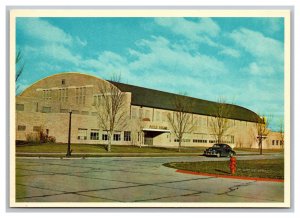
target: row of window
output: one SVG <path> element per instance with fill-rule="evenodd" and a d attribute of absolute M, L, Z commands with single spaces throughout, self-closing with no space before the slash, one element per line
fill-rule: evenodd
<path fill-rule="evenodd" d="M 26 126 L 24 125 L 18 125 L 17 130 L 20 131 L 26 131 Z M 32 130 L 36 132 L 42 131 L 41 130 L 41 126 L 33 126 L 33 129 Z"/>
<path fill-rule="evenodd" d="M 193 139 L 193 143 L 209 143 L 207 142 L 212 143 L 217 143 L 217 140 L 213 140 L 199 139 Z M 229 141 L 223 140 L 222 143 L 228 143 L 226 144 L 234 143 L 234 139 L 231 140 L 233 141 Z M 190 139 L 183 139 L 182 142 L 190 142 Z M 174 142 L 179 142 L 179 139 L 174 139 Z"/>
<path fill-rule="evenodd" d="M 85 104 L 87 89 L 86 87 L 77 87 L 75 91 L 76 104 Z M 58 91 L 58 97 L 59 101 L 64 102 L 68 102 L 69 90 L 68 88 L 60 88 Z M 51 100 L 53 96 L 53 90 L 49 89 L 45 89 L 44 91 L 43 89 L 43 99 L 46 100 Z"/>
<path fill-rule="evenodd" d="M 281 140 L 272 140 L 272 145 L 275 145 L 273 146 L 278 145 L 280 145 L 278 144 L 283 145 L 283 141 Z"/>
<path fill-rule="evenodd" d="M 188 139 L 182 139 L 182 142 L 190 142 L 192 140 Z M 179 142 L 179 139 L 174 139 L 174 142 Z"/>
<path fill-rule="evenodd" d="M 207 143 L 207 140 L 201 139 L 193 139 L 193 143 Z"/>
<path fill-rule="evenodd" d="M 131 118 L 134 119 L 148 119 L 149 121 L 154 120 L 152 121 L 157 121 L 168 122 L 169 120 L 168 116 L 169 117 L 174 115 L 171 114 L 174 112 L 160 111 L 154 111 L 152 114 L 151 111 L 153 109 L 137 108 L 132 108 L 131 113 Z M 193 122 L 195 126 L 208 126 L 211 121 L 209 117 L 201 117 L 193 116 Z M 233 126 L 238 125 L 238 121 L 234 120 L 228 120 L 228 124 L 229 126 Z M 243 125 L 247 126 L 247 122 L 241 121 Z M 96 96 L 94 100 L 96 103 Z M 191 116 L 193 115 L 191 114 L 190 114 Z"/>
<path fill-rule="evenodd" d="M 77 135 L 78 140 L 87 140 L 88 138 L 88 129 L 79 128 L 78 131 L 78 137 Z M 92 140 L 99 140 L 99 136 L 100 136 L 99 130 L 92 129 L 90 132 L 89 139 Z M 123 141 L 131 141 L 131 132 L 129 131 L 124 131 L 123 136 Z M 113 136 L 113 141 L 121 141 L 121 133 L 114 133 Z M 102 133 L 101 137 L 102 141 L 107 141 L 108 139 L 108 134 L 106 133 Z"/>
<path fill-rule="evenodd" d="M 73 115 L 74 114 L 89 115 L 89 112 L 87 111 L 72 110 Z M 44 113 L 50 113 L 52 112 L 52 108 L 47 106 L 43 106 L 41 112 Z M 16 106 L 16 110 L 19 111 L 24 111 L 24 104 L 17 104 Z M 60 113 L 69 113 L 69 110 L 67 109 L 60 109 Z M 91 112 L 92 117 L 93 116 L 97 116 L 97 112 Z"/>

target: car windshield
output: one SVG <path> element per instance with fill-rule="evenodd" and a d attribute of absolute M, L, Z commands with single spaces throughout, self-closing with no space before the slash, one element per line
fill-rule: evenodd
<path fill-rule="evenodd" d="M 220 146 L 220 144 L 214 144 L 213 147 L 215 148 L 219 148 Z"/>

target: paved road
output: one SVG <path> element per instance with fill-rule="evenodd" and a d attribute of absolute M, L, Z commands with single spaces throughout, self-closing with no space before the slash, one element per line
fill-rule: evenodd
<path fill-rule="evenodd" d="M 178 173 L 173 169 L 162 166 L 163 163 L 176 161 L 223 160 L 227 158 L 182 157 L 103 157 L 101 158 L 77 159 L 54 159 L 20 158 L 16 158 L 16 201 L 19 202 L 283 202 L 283 196 L 284 184 L 279 182 L 272 182 L 252 181 L 211 177 Z M 281 154 L 276 155 L 258 156 L 243 156 L 237 158 L 244 159 L 280 158 Z"/>

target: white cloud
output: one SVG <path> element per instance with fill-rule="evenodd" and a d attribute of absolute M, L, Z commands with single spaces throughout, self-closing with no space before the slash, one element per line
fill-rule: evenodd
<path fill-rule="evenodd" d="M 213 57 L 212 57 L 198 53 L 192 54 L 184 49 L 182 49 L 177 43 L 175 47 L 166 39 L 162 37 L 152 37 L 152 40 L 144 40 L 138 43 L 139 46 L 144 46 L 141 50 L 145 49 L 150 52 L 141 52 L 134 50 L 130 49 L 130 54 L 134 56 L 136 60 L 130 63 L 130 69 L 137 70 L 152 70 L 154 74 L 157 70 L 162 68 L 172 73 L 183 73 L 188 72 L 194 75 L 205 74 L 217 75 L 226 73 L 227 69 L 224 63 Z"/>
<path fill-rule="evenodd" d="M 240 56 L 240 52 L 237 50 L 232 48 L 226 47 L 224 46 L 222 50 L 218 52 L 218 54 L 230 56 L 235 58 L 239 58 Z"/>
<path fill-rule="evenodd" d="M 87 45 L 87 41 L 85 40 L 80 39 L 78 36 L 74 39 L 76 39 L 76 41 L 80 46 L 85 47 Z"/>
<path fill-rule="evenodd" d="M 228 35 L 231 39 L 235 41 L 236 45 L 242 49 L 246 52 L 251 55 L 252 60 L 249 65 L 243 68 L 242 71 L 245 71 L 253 75 L 272 75 L 276 73 L 283 73 L 284 53 L 283 43 L 277 40 L 264 36 L 262 33 L 243 28 L 234 31 Z M 247 59 L 247 56 L 242 57 Z"/>
<path fill-rule="evenodd" d="M 79 55 L 74 55 L 69 49 L 64 46 L 59 44 L 53 43 L 54 44 L 49 44 L 42 47 L 41 46 L 40 53 L 42 55 L 44 55 L 62 62 L 70 62 L 76 65 L 80 64 L 81 58 Z"/>
<path fill-rule="evenodd" d="M 53 43 L 53 42 L 65 44 L 70 45 L 73 41 L 72 36 L 66 33 L 62 30 L 46 21 L 39 18 L 22 18 L 17 20 L 17 27 L 26 34 L 31 37 L 44 41 Z"/>
<path fill-rule="evenodd" d="M 276 68 L 276 64 L 274 67 L 274 65 L 259 63 L 255 62 L 251 62 L 244 70 L 248 72 L 253 75 L 271 75 L 275 73 L 276 71 L 275 66 Z"/>
<path fill-rule="evenodd" d="M 248 52 L 255 57 L 259 58 L 268 59 L 273 60 L 271 61 L 283 62 L 283 43 L 277 40 L 267 37 L 265 37 L 262 33 L 250 30 L 245 28 L 241 28 L 241 29 L 233 31 L 233 32 L 229 34 L 229 37 L 234 40 L 237 44 L 243 48 Z"/>
<path fill-rule="evenodd" d="M 264 25 L 264 27 L 265 27 L 263 31 L 267 33 L 272 34 L 276 33 L 282 30 L 283 26 L 283 18 L 262 18 L 257 20 L 260 22 L 260 25 Z"/>
<path fill-rule="evenodd" d="M 212 46 L 216 46 L 216 44 L 209 38 L 211 37 L 215 37 L 219 34 L 220 30 L 220 28 L 217 23 L 216 23 L 210 18 L 200 18 L 195 21 L 188 20 L 184 18 L 155 18 L 154 20 L 156 24 L 169 29 L 174 33 L 178 35 L 184 36 L 184 37 L 193 41 L 207 43 Z"/>

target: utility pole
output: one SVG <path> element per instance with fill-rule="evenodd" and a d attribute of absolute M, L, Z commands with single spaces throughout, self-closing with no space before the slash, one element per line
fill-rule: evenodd
<path fill-rule="evenodd" d="M 71 138 L 71 121 L 72 111 L 70 111 L 69 114 L 69 125 L 68 140 L 68 145 L 66 157 L 70 157 L 71 155 L 71 150 L 70 146 Z"/>

